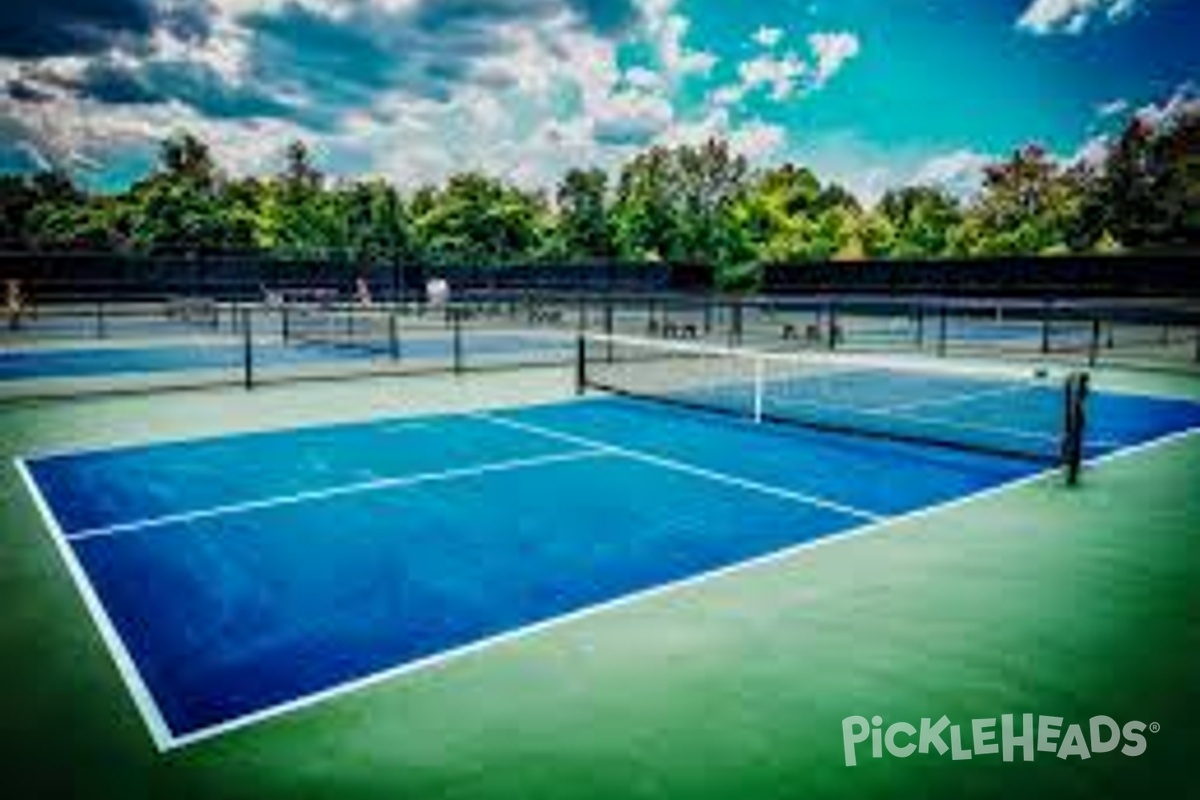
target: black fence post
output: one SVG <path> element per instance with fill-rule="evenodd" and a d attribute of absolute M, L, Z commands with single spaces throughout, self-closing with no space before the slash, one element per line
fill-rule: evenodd
<path fill-rule="evenodd" d="M 733 347 L 741 345 L 743 334 L 743 307 L 740 299 L 734 299 L 731 301 L 730 312 L 729 345 Z"/>
<path fill-rule="evenodd" d="M 1088 362 L 1090 367 L 1095 367 L 1097 362 L 1099 350 L 1101 346 L 1101 322 L 1098 316 L 1092 319 L 1091 336 L 1089 344 L 1089 353 Z"/>

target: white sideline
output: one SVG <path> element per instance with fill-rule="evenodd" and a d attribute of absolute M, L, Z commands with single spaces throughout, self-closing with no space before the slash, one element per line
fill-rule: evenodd
<path fill-rule="evenodd" d="M 807 494 L 704 468 L 684 462 L 621 446 L 544 427 L 493 415 L 487 412 L 472 412 L 471 416 L 498 425 L 541 437 L 609 453 L 674 471 L 737 487 L 745 490 L 822 508 L 871 522 L 876 522 L 888 518 L 883 515 L 830 500 L 819 496 Z"/>
<path fill-rule="evenodd" d="M 182 512 L 83 530 L 65 535 L 69 541 L 74 542 L 221 516 L 225 516 L 343 496 L 479 476 L 571 461 L 607 456 L 612 454 L 597 448 L 590 448 L 542 456 L 487 463 L 481 465 L 387 478 L 237 503 L 223 505 L 192 511 Z"/>
<path fill-rule="evenodd" d="M 86 572 L 79 563 L 58 522 L 23 460 L 16 457 L 14 464 L 31 497 L 48 533 L 108 651 L 157 749 L 163 751 L 170 747 L 174 738 L 122 640 L 94 589 Z"/>

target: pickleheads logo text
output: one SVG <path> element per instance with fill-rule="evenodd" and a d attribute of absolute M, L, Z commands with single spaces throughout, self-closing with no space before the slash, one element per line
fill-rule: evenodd
<path fill-rule="evenodd" d="M 1144 732 L 1158 733 L 1158 723 L 1145 723 L 1135 720 L 1120 725 L 1109 716 L 1093 716 L 1084 724 L 1074 723 L 1064 727 L 1062 717 L 1022 714 L 1018 722 L 1015 715 L 1007 714 L 997 718 L 974 719 L 963 725 L 953 724 L 944 714 L 940 719 L 922 718 L 917 725 L 902 721 L 894 722 L 885 727 L 883 717 L 850 716 L 841 721 L 846 766 L 856 766 L 859 757 L 858 746 L 870 740 L 870 757 L 882 759 L 885 751 L 896 758 L 906 758 L 916 753 L 943 756 L 949 753 L 952 760 L 967 760 L 977 756 L 1001 755 L 1004 761 L 1011 762 L 1019 750 L 1024 761 L 1034 761 L 1036 753 L 1054 754 L 1059 759 L 1088 759 L 1094 754 L 1110 753 L 1117 750 L 1124 756 L 1135 757 L 1143 753 L 1148 745 Z"/>

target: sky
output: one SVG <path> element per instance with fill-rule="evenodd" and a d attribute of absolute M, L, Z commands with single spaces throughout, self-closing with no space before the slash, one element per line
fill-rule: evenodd
<path fill-rule="evenodd" d="M 1195 0 L 461 0 L 8 0 L 0 26 L 0 171 L 28 171 L 61 165 L 96 189 L 120 189 L 152 167 L 158 141 L 175 130 L 191 130 L 209 142 L 223 167 L 233 176 L 277 171 L 287 142 L 307 142 L 327 175 L 350 178 L 383 176 L 409 188 L 473 168 L 531 187 L 551 188 L 571 166 L 615 168 L 643 148 L 724 137 L 760 167 L 794 161 L 872 201 L 889 187 L 914 183 L 937 184 L 964 195 L 977 186 L 983 165 L 1034 142 L 1065 161 L 1095 154 L 1100 141 L 1134 114 L 1153 114 L 1197 100 L 1200 81 L 1200 3 Z"/>

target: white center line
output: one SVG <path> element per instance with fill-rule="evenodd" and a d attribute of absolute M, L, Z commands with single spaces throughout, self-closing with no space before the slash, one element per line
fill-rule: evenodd
<path fill-rule="evenodd" d="M 67 534 L 65 538 L 73 542 L 205 519 L 321 500 L 337 497 L 485 475 L 585 459 L 610 456 L 612 452 L 598 448 L 589 448 L 548 455 L 502 461 L 467 467 L 379 479 L 262 499 L 222 505 L 82 530 Z"/>

